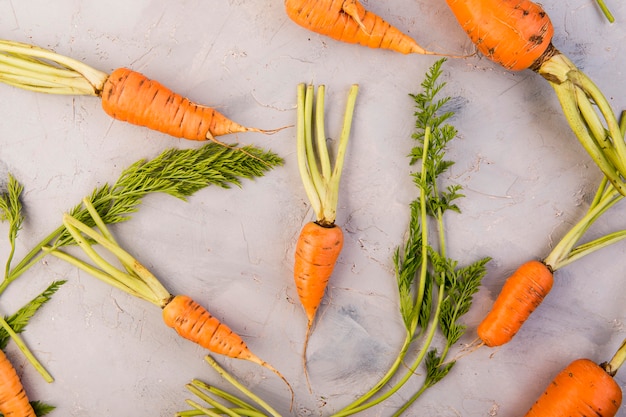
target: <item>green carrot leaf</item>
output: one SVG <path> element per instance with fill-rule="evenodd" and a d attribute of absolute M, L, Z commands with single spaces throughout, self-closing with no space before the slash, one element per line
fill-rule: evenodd
<path fill-rule="evenodd" d="M 41 307 L 50 300 L 53 294 L 67 281 L 63 280 L 52 282 L 44 291 L 25 305 L 12 315 L 5 318 L 6 321 L 15 332 L 18 333 L 22 332 L 30 320 Z M 9 341 L 10 337 L 4 328 L 0 327 L 0 349 L 4 349 Z"/>

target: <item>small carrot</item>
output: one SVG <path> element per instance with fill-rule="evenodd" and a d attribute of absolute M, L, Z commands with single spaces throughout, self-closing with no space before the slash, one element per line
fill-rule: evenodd
<path fill-rule="evenodd" d="M 108 74 L 93 68 L 81 62 L 45 49 L 18 42 L 0 40 L 0 81 L 22 88 L 39 92 L 70 95 L 87 95 L 101 97 L 103 110 L 116 120 L 124 121 L 176 137 L 195 141 L 212 140 L 216 141 L 215 137 L 228 134 L 248 132 L 274 133 L 282 129 L 266 130 L 243 126 L 229 119 L 215 109 L 197 104 L 142 74 L 127 68 L 119 68 Z"/>
<path fill-rule="evenodd" d="M 290 389 L 293 404 L 294 393 L 287 379 L 275 368 L 251 352 L 241 337 L 213 316 L 201 305 L 186 295 L 171 295 L 155 276 L 127 252 L 118 245 L 94 206 L 86 198 L 83 202 L 100 233 L 69 214 L 64 215 L 63 225 L 86 255 L 92 260 L 95 266 L 53 247 L 44 247 L 43 250 L 82 269 L 97 278 L 132 295 L 150 302 L 162 308 L 162 315 L 164 323 L 175 330 L 180 336 L 197 344 L 213 352 L 237 359 L 247 360 L 262 366 L 279 376 Z M 95 251 L 92 245 L 92 241 L 99 244 L 117 258 L 124 267 L 123 270 L 114 266 Z"/>
<path fill-rule="evenodd" d="M 6 417 L 35 417 L 36 415 L 30 403 L 24 388 L 15 369 L 3 351 L 0 348 L 0 413 Z"/>
<path fill-rule="evenodd" d="M 387 49 L 405 54 L 436 54 L 422 48 L 416 41 L 374 13 L 365 9 L 358 0 L 285 0 L 284 4 L 288 16 L 297 24 L 313 32 L 327 36 L 339 41 L 367 46 L 373 48 Z"/>
<path fill-rule="evenodd" d="M 610 361 L 598 364 L 588 359 L 578 359 L 572 362 L 555 377 L 544 392 L 527 413 L 525 417 L 583 417 L 587 416 L 612 417 L 616 415 L 622 403 L 622 390 L 613 378 L 626 358 L 626 339 Z"/>
<path fill-rule="evenodd" d="M 313 145 L 313 130 L 312 126 L 314 90 L 312 85 L 299 84 L 297 92 L 298 111 L 297 122 L 297 150 L 299 171 L 306 193 L 316 215 L 316 220 L 307 223 L 303 226 L 296 244 L 294 266 L 294 279 L 299 298 L 307 316 L 307 327 L 302 356 L 305 375 L 308 383 L 308 373 L 306 363 L 306 350 L 316 314 L 324 295 L 329 280 L 343 246 L 343 233 L 340 227 L 335 224 L 340 179 L 351 127 L 358 86 L 353 85 L 349 93 L 335 163 L 332 169 L 324 129 L 324 108 L 325 86 L 319 85 L 315 113 L 315 126 L 316 146 Z"/>
<path fill-rule="evenodd" d="M 491 310 L 477 328 L 478 335 L 485 345 L 491 347 L 503 345 L 511 340 L 531 314 L 541 303 L 553 286 L 553 274 L 551 269 L 545 264 L 539 261 L 529 261 L 520 266 L 507 280 L 493 306 Z"/>
<path fill-rule="evenodd" d="M 618 191 L 626 196 L 626 143 L 620 133 L 619 124 L 608 100 L 591 79 L 553 45 L 554 27 L 546 11 L 538 4 L 529 0 L 445 0 L 460 25 L 482 54 L 507 69 L 517 71 L 528 69 L 538 73 L 547 80 L 556 93 L 565 116 L 577 138 L 594 162 Z"/>

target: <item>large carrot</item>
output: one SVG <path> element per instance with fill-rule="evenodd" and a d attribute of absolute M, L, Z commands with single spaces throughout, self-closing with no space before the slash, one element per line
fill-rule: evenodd
<path fill-rule="evenodd" d="M 491 347 L 502 345 L 509 342 L 550 291 L 553 283 L 553 276 L 556 271 L 573 262 L 602 248 L 623 240 L 626 236 L 626 229 L 610 233 L 580 244 L 580 240 L 595 221 L 610 208 L 624 198 L 605 177 L 601 182 L 587 212 L 560 240 L 542 261 L 529 261 L 521 265 L 506 281 L 491 310 L 479 325 L 477 329 L 477 333 L 483 344 Z M 623 135 L 626 131 L 626 117 L 622 117 L 619 128 Z"/>
<path fill-rule="evenodd" d="M 422 47 L 412 38 L 395 27 L 373 12 L 366 10 L 358 0 L 285 0 L 284 4 L 288 16 L 297 24 L 313 32 L 327 36 L 339 41 L 367 46 L 371 48 L 387 49 L 404 54 L 422 54 L 433 55 L 437 53 L 426 50 Z"/>
<path fill-rule="evenodd" d="M 63 224 L 75 241 L 95 265 L 90 264 L 54 247 L 43 247 L 45 251 L 78 267 L 107 283 L 132 295 L 150 302 L 162 308 L 162 315 L 165 324 L 173 329 L 181 336 L 213 352 L 237 359 L 247 360 L 262 366 L 276 374 L 287 384 L 293 400 L 294 393 L 286 378 L 275 368 L 252 353 L 242 338 L 212 315 L 201 305 L 186 295 L 173 295 L 159 282 L 157 278 L 131 255 L 118 245 L 93 205 L 86 198 L 83 202 L 100 233 L 69 214 L 64 215 Z M 117 258 L 124 267 L 123 270 L 113 265 L 94 250 L 91 241 L 99 244 Z"/>
<path fill-rule="evenodd" d="M 549 16 L 541 6 L 529 0 L 446 0 L 459 23 L 479 50 L 490 59 L 511 70 L 521 70 L 530 69 L 542 75 L 554 89 L 570 126 L 580 142 L 593 160 L 620 193 L 626 194 L 626 145 L 620 132 L 616 116 L 607 99 L 591 79 L 573 64 L 571 60 L 558 50 L 552 43 L 554 28 Z"/>
<path fill-rule="evenodd" d="M 616 415 L 621 405 L 622 399 L 622 392 L 620 387 L 613 378 L 619 368 L 623 363 L 626 357 L 626 339 L 612 359 L 599 365 L 588 359 L 578 359 L 572 362 L 557 375 L 549 385 L 545 391 L 525 415 L 527 417 L 582 417 L 586 416 L 611 417 Z"/>
<path fill-rule="evenodd" d="M 22 88 L 46 93 L 70 95 L 87 95 L 100 97 L 104 111 L 113 118 L 135 124 L 179 138 L 198 141 L 213 140 L 218 136 L 235 133 L 250 132 L 273 133 L 281 129 L 267 130 L 244 126 L 229 119 L 215 109 L 195 103 L 140 73 L 127 68 L 119 68 L 108 74 L 91 67 L 79 61 L 36 46 L 12 41 L 0 40 L 0 81 Z"/>
<path fill-rule="evenodd" d="M 35 417 L 36 415 L 32 407 L 19 377 L 15 369 L 3 351 L 0 348 L 0 413 L 6 417 Z"/>
<path fill-rule="evenodd" d="M 343 246 L 343 232 L 335 223 L 340 179 L 351 127 L 358 86 L 353 85 L 349 93 L 334 167 L 332 168 L 326 142 L 324 112 L 325 85 L 319 86 L 316 100 L 315 119 L 315 133 L 312 124 L 313 113 L 314 89 L 312 85 L 299 84 L 297 92 L 298 111 L 297 120 L 297 154 L 300 174 L 306 193 L 316 215 L 316 220 L 305 224 L 301 231 L 296 245 L 294 267 L 294 279 L 299 298 L 307 316 L 307 326 L 302 357 L 305 375 L 308 383 L 308 375 L 306 363 L 306 350 L 316 314 L 324 295 L 330 277 Z M 316 145 L 312 144 L 314 134 L 316 138 Z"/>

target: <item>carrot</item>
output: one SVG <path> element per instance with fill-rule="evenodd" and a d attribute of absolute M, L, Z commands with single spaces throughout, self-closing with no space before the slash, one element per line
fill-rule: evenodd
<path fill-rule="evenodd" d="M 344 239 L 342 229 L 336 225 L 324 226 L 315 222 L 308 222 L 302 229 L 297 242 L 295 252 L 294 276 L 298 294 L 307 316 L 308 322 L 307 327 L 311 327 L 320 304 L 323 298 L 328 282 L 343 246 Z"/>
<path fill-rule="evenodd" d="M 538 261 L 529 261 L 520 266 L 507 280 L 493 306 L 491 310 L 477 328 L 478 335 L 485 345 L 491 347 L 503 345 L 511 340 L 531 314 L 541 303 L 553 286 L 553 274 L 551 269 L 543 263 Z"/>
<path fill-rule="evenodd" d="M 15 369 L 3 351 L 0 348 L 0 413 L 6 417 L 35 417 L 36 415 L 30 403 L 26 393 L 18 375 Z"/>
<path fill-rule="evenodd" d="M 420 54 L 436 54 L 422 48 L 416 41 L 377 15 L 365 9 L 358 0 L 285 0 L 285 8 L 288 16 L 297 24 L 313 32 L 330 37 L 339 41 L 367 46 L 371 48 L 377 48 L 386 49 L 405 54 L 415 53 Z"/>
<path fill-rule="evenodd" d="M 612 417 L 616 415 L 621 405 L 622 399 L 622 390 L 613 378 L 626 359 L 626 340 L 624 340 L 610 361 L 598 364 L 586 358 L 574 360 L 554 378 L 545 391 L 525 415 L 527 417 L 582 417 L 587 416 Z"/>
<path fill-rule="evenodd" d="M 157 278 L 131 255 L 118 245 L 94 206 L 86 198 L 83 202 L 92 220 L 100 231 L 100 233 L 69 214 L 64 215 L 63 223 L 66 229 L 79 246 L 95 265 L 90 264 L 54 247 L 44 247 L 43 250 L 82 269 L 97 278 L 132 295 L 150 302 L 162 308 L 162 315 L 164 323 L 175 330 L 180 336 L 197 344 L 213 352 L 237 359 L 246 360 L 264 367 L 274 373 L 284 381 L 290 390 L 293 404 L 294 393 L 288 381 L 278 370 L 252 353 L 243 340 L 227 326 L 214 317 L 201 305 L 186 295 L 173 295 L 159 282 Z M 95 251 L 92 245 L 92 241 L 99 244 L 117 258 L 124 267 L 123 270 L 114 266 Z"/>
<path fill-rule="evenodd" d="M 506 68 L 512 70 L 520 70 L 529 68 L 546 50 L 550 44 L 554 33 L 554 29 L 549 17 L 541 6 L 528 0 L 482 0 L 478 1 L 454 0 L 446 0 L 449 6 L 465 31 L 481 53 Z"/>
<path fill-rule="evenodd" d="M 302 356 L 305 375 L 308 383 L 308 373 L 306 363 L 306 350 L 316 314 L 325 293 L 329 279 L 343 247 L 343 233 L 340 227 L 335 224 L 340 179 L 351 127 L 358 86 L 353 84 L 348 97 L 335 163 L 332 169 L 324 129 L 324 108 L 325 86 L 319 86 L 315 114 L 315 133 L 317 146 L 313 145 L 313 130 L 312 126 L 314 93 L 313 86 L 300 84 L 297 91 L 298 100 L 297 133 L 297 150 L 299 171 L 306 193 L 316 215 L 316 221 L 307 222 L 303 227 L 296 243 L 294 266 L 294 279 L 299 298 L 307 316 L 307 326 Z"/>
<path fill-rule="evenodd" d="M 517 71 L 529 69 L 539 74 L 546 79 L 557 95 L 565 116 L 577 138 L 594 162 L 618 191 L 626 196 L 626 146 L 618 126 L 617 118 L 605 96 L 587 75 L 575 66 L 573 62 L 556 48 L 552 42 L 554 27 L 548 15 L 540 5 L 529 0 L 446 0 L 449 7 L 462 27 L 482 54 L 507 69 Z"/>
<path fill-rule="evenodd" d="M 556 271 L 569 264 L 604 247 L 626 239 L 626 230 L 616 231 L 585 242 L 576 246 L 594 222 L 609 209 L 624 198 L 605 177 L 600 184 L 586 214 L 566 233 L 542 261 L 529 261 L 520 266 L 507 281 L 489 313 L 479 325 L 477 329 L 477 333 L 483 344 L 491 347 L 498 346 L 508 343 L 519 330 L 524 323 L 549 292 L 553 283 L 553 276 Z M 623 136 L 626 132 L 626 118 L 623 112 L 619 130 Z"/>
<path fill-rule="evenodd" d="M 97 96 L 101 98 L 104 111 L 116 120 L 124 121 L 176 137 L 195 141 L 214 140 L 218 136 L 229 134 L 247 132 L 274 133 L 282 129 L 266 130 L 244 126 L 234 122 L 212 108 L 197 104 L 142 74 L 127 68 L 116 69 L 110 74 L 100 71 L 72 58 L 66 57 L 49 50 L 18 42 L 0 40 L 0 81 L 25 89 L 54 94 Z"/>

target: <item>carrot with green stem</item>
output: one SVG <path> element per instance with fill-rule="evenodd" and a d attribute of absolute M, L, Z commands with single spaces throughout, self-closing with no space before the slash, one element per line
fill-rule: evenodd
<path fill-rule="evenodd" d="M 622 399 L 622 391 L 619 385 L 613 378 L 626 359 L 626 338 L 610 361 L 598 364 L 589 359 L 578 359 L 572 362 L 557 375 L 537 401 L 525 415 L 527 417 L 582 417 L 587 416 L 612 417 L 616 415 L 621 405 Z"/>
<path fill-rule="evenodd" d="M 545 78 L 554 90 L 560 102 L 564 115 L 576 137 L 594 162 L 618 191 L 622 194 L 626 194 L 626 144 L 620 132 L 617 118 L 605 96 L 595 83 L 566 56 L 555 47 L 552 42 L 554 27 L 547 13 L 540 5 L 529 0 L 446 0 L 459 23 L 482 54 L 507 69 L 515 71 L 530 69 Z"/>
<path fill-rule="evenodd" d="M 602 236 L 577 246 L 581 239 L 598 218 L 625 197 L 604 177 L 586 213 L 561 239 L 542 261 L 532 260 L 524 263 L 507 279 L 491 310 L 478 326 L 477 331 L 481 344 L 491 347 L 503 345 L 511 341 L 536 308 L 541 304 L 552 288 L 555 272 L 560 269 L 583 257 L 626 238 L 626 230 L 620 230 Z M 622 132 L 626 132 L 626 119 L 623 112 L 620 127 Z"/>
<path fill-rule="evenodd" d="M 228 357 L 250 361 L 268 369 L 281 378 L 290 390 L 293 402 L 293 390 L 284 376 L 276 369 L 251 351 L 241 337 L 212 315 L 201 305 L 186 295 L 171 295 L 152 273 L 142 265 L 131 255 L 119 246 L 95 208 L 86 198 L 83 203 L 98 231 L 72 216 L 68 214 L 64 215 L 63 224 L 76 243 L 93 263 L 93 265 L 52 246 L 43 247 L 44 252 L 55 256 L 76 266 L 97 278 L 129 294 L 149 302 L 161 308 L 164 323 L 175 330 L 179 335 L 211 351 Z M 93 243 L 98 244 L 117 258 L 124 268 L 115 267 L 94 249 Z"/>
<path fill-rule="evenodd" d="M 306 194 L 315 213 L 317 220 L 306 223 L 300 233 L 295 247 L 294 278 L 299 298 L 307 317 L 307 326 L 302 357 L 305 374 L 308 382 L 308 375 L 306 363 L 306 350 L 316 314 L 324 295 L 329 280 L 343 246 L 343 233 L 340 227 L 335 224 L 339 192 L 339 185 L 351 128 L 358 87 L 354 85 L 350 88 L 334 166 L 332 166 L 326 142 L 324 113 L 325 109 L 325 86 L 320 85 L 317 92 L 315 114 L 315 121 L 313 121 L 314 86 L 301 84 L 297 87 L 297 155 L 299 171 Z"/>
<path fill-rule="evenodd" d="M 32 45 L 0 39 L 0 81 L 13 86 L 38 92 L 65 95 L 83 95 L 100 97 L 104 111 L 114 119 L 145 127 L 174 137 L 197 141 L 213 140 L 219 143 L 216 136 L 246 132 L 274 133 L 282 129 L 266 130 L 244 126 L 229 119 L 213 108 L 198 104 L 138 72 L 127 68 L 119 68 L 108 74 L 72 58 Z"/>

